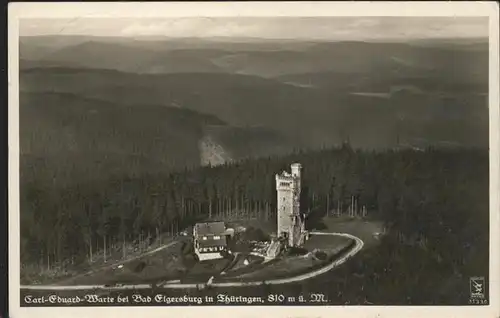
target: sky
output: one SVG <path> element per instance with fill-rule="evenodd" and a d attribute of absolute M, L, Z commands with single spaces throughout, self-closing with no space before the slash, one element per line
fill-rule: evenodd
<path fill-rule="evenodd" d="M 300 39 L 341 40 L 439 38 L 470 37 L 488 37 L 488 18 L 476 17 L 311 17 L 307 18 L 297 17 L 272 17 L 206 18 L 202 17 L 178 18 L 90 18 L 56 19 L 21 19 L 20 24 L 20 36 L 47 35 L 82 35 L 105 36 L 122 36 L 137 37 L 142 36 L 197 37 L 205 38 L 216 37 L 247 37 L 271 39 Z"/>

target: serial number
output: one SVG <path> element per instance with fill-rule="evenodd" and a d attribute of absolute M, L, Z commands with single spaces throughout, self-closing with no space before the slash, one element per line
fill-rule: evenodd
<path fill-rule="evenodd" d="M 469 299 L 469 304 L 476 305 L 488 305 L 488 300 L 484 299 Z"/>

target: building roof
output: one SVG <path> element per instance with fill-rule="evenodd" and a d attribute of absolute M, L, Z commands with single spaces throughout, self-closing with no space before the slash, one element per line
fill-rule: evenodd
<path fill-rule="evenodd" d="M 223 222 L 210 222 L 208 223 L 199 223 L 195 224 L 195 230 L 198 236 L 199 235 L 206 235 L 221 234 L 226 231 L 225 223 Z"/>

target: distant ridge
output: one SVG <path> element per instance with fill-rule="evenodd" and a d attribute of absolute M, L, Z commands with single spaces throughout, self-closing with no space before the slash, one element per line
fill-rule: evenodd
<path fill-rule="evenodd" d="M 177 37 L 156 35 L 130 36 L 126 35 L 120 36 L 99 35 L 55 34 L 45 34 L 43 35 L 20 35 L 19 39 L 48 38 L 53 38 L 66 39 L 70 38 L 77 39 L 90 39 L 92 38 L 100 40 L 123 40 L 127 39 L 132 40 L 155 41 L 206 41 L 229 42 L 308 42 L 312 43 L 319 42 L 383 42 L 391 43 L 410 42 L 470 42 L 486 42 L 490 39 L 487 37 L 446 37 L 396 38 L 392 37 L 382 38 L 357 38 L 347 39 L 303 38 L 274 38 L 252 37 L 215 36 L 209 37 Z"/>

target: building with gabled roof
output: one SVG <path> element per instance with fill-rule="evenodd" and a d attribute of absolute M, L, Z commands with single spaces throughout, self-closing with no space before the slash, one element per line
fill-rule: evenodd
<path fill-rule="evenodd" d="M 195 253 L 198 257 L 200 261 L 217 259 L 221 259 L 227 251 L 228 237 L 230 234 L 224 222 L 207 222 L 205 223 L 196 223 L 193 229 L 193 241 Z"/>

